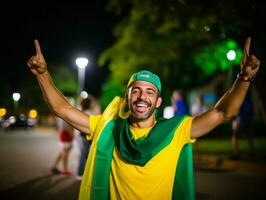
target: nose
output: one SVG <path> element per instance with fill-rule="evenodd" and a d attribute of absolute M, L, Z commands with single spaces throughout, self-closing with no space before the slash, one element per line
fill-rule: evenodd
<path fill-rule="evenodd" d="M 145 99 L 146 99 L 147 93 L 146 95 L 145 91 L 142 90 L 139 92 L 138 99 L 142 99 L 140 100 Z"/>

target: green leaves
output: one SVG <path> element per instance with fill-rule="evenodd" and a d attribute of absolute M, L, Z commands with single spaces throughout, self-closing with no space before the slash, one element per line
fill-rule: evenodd
<path fill-rule="evenodd" d="M 253 13 L 242 12 L 250 7 L 250 2 L 246 0 L 240 5 L 228 0 L 223 0 L 218 2 L 212 1 L 206 1 L 200 2 L 195 0 L 185 1 L 166 0 L 162 1 L 147 0 L 143 1 L 139 0 L 128 0 L 126 3 L 120 0 L 110 0 L 109 5 L 109 9 L 121 16 L 121 20 L 114 28 L 115 43 L 101 54 L 99 61 L 99 65 L 108 65 L 111 73 L 109 80 L 106 84 L 114 84 L 119 85 L 117 93 L 122 93 L 121 88 L 125 88 L 127 82 L 131 74 L 141 69 L 151 70 L 160 76 L 164 90 L 171 90 L 182 87 L 185 90 L 204 84 L 217 73 L 226 71 L 231 67 L 239 64 L 242 54 L 239 46 L 243 41 L 236 41 L 237 33 L 243 34 L 248 26 L 252 24 L 252 18 L 247 16 Z M 234 50 L 237 57 L 233 60 L 227 60 L 227 54 L 230 49 Z M 239 20 L 244 13 L 244 21 Z"/>
<path fill-rule="evenodd" d="M 71 71 L 71 70 L 68 66 L 57 64 L 50 64 L 50 68 L 49 69 L 51 73 L 51 75 L 56 86 L 61 92 L 67 96 L 71 96 L 75 97 L 77 92 L 78 83 L 77 78 L 76 71 Z"/>
<path fill-rule="evenodd" d="M 194 61 L 196 65 L 197 66 L 202 70 L 205 75 L 211 75 L 220 70 L 224 71 L 235 65 L 239 65 L 240 62 L 242 57 L 242 50 L 240 49 L 235 41 L 231 39 L 230 39 L 219 42 L 210 44 L 210 45 L 201 47 L 196 50 L 194 56 Z M 227 57 L 227 53 L 231 50 L 235 51 L 236 56 L 233 60 L 229 60 Z"/>

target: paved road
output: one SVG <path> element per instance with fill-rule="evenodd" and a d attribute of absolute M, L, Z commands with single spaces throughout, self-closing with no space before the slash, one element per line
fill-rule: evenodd
<path fill-rule="evenodd" d="M 80 182 L 75 179 L 75 177 L 63 177 L 59 175 L 53 176 L 49 173 L 49 169 L 58 152 L 58 143 L 56 132 L 51 129 L 38 129 L 34 131 L 18 131 L 0 132 L 0 188 L 1 194 L 0 199 L 16 199 L 20 198 L 25 199 L 43 199 L 70 200 L 77 199 Z M 79 154 L 76 140 L 74 143 L 74 147 L 70 155 L 70 170 L 74 173 L 76 172 Z"/>
<path fill-rule="evenodd" d="M 244 200 L 255 199 L 266 199 L 265 188 L 265 184 L 266 176 L 259 174 L 253 174 L 245 172 L 237 171 L 233 170 L 212 168 L 204 168 L 196 170 L 195 174 L 195 178 L 196 188 L 198 200 L 241 200 L 246 199 Z"/>
<path fill-rule="evenodd" d="M 49 168 L 53 160 L 56 155 L 58 146 L 56 132 L 50 129 L 37 129 L 33 131 L 24 131 L 0 132 L 0 199 L 10 200 L 15 199 L 54 200 L 70 200 L 77 199 L 80 183 L 73 177 L 53 176 L 49 174 Z M 195 173 L 195 180 L 197 196 L 198 200 L 218 199 L 266 199 L 265 190 L 265 174 L 257 173 L 252 173 L 235 170 L 210 167 L 197 166 Z M 74 174 L 76 170 L 79 153 L 76 140 L 73 149 L 70 155 L 70 169 Z"/>

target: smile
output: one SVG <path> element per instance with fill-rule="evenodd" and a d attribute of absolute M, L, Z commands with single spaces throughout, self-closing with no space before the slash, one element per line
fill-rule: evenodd
<path fill-rule="evenodd" d="M 148 107 L 148 105 L 143 103 L 137 103 L 136 106 L 139 107 Z"/>

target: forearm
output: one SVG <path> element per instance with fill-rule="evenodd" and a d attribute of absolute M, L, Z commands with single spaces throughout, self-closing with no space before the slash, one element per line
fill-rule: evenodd
<path fill-rule="evenodd" d="M 34 40 L 35 49 L 36 51 L 36 55 L 34 55 L 27 61 L 27 65 L 30 69 L 33 74 L 36 75 L 39 84 L 46 102 L 53 113 L 57 116 L 61 118 L 73 127 L 81 131 L 86 133 L 90 133 L 89 126 L 89 116 L 85 114 L 70 104 L 68 99 L 65 98 L 61 93 L 55 86 L 49 73 L 47 70 L 47 65 L 41 50 L 38 40 Z"/>
<path fill-rule="evenodd" d="M 240 80 L 239 81 L 239 77 L 234 83 L 230 90 L 227 91 L 223 96 L 216 104 L 213 109 L 211 109 L 207 112 L 202 114 L 202 115 L 195 117 L 193 120 L 191 131 L 191 138 L 197 138 L 204 135 L 209 132 L 222 123 L 230 119 L 237 114 L 241 105 L 242 104 L 250 84 L 250 82 L 244 82 Z"/>
<path fill-rule="evenodd" d="M 42 91 L 44 97 L 47 104 L 52 112 L 57 116 L 61 118 L 70 125 L 76 129 L 88 134 L 90 133 L 89 128 L 89 116 L 85 114 L 71 105 L 68 101 L 58 89 L 56 88 L 48 71 L 45 72 L 36 76 Z"/>
<path fill-rule="evenodd" d="M 230 90 L 227 91 L 222 98 L 218 101 L 214 107 L 214 109 L 217 109 L 219 113 L 220 112 L 221 112 L 224 119 L 225 120 L 227 120 L 238 114 L 239 110 L 240 107 L 243 102 L 247 92 L 250 85 L 250 82 L 244 81 L 240 79 L 242 78 L 237 78 L 234 83 Z"/>
<path fill-rule="evenodd" d="M 63 108 L 71 107 L 70 103 L 67 100 L 55 86 L 50 75 L 48 71 L 45 72 L 36 76 L 41 89 L 46 102 L 52 112 L 59 117 L 64 118 L 63 114 L 64 116 Z"/>

